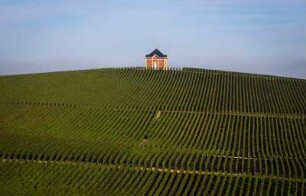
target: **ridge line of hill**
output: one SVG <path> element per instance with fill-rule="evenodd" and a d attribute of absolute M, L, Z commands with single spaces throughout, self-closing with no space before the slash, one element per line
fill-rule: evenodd
<path fill-rule="evenodd" d="M 178 71 L 191 73 L 202 74 L 222 75 L 241 76 L 258 79 L 271 80 L 306 80 L 305 78 L 290 77 L 290 76 L 275 75 L 256 73 L 246 72 L 242 72 L 231 70 L 227 70 L 207 69 L 203 68 L 187 67 L 171 67 L 170 69 L 166 70 L 148 70 L 144 67 L 104 67 L 102 68 L 90 68 L 86 69 L 68 70 L 58 70 L 45 72 L 23 73 L 18 74 L 0 75 L 0 77 L 10 77 L 23 76 L 34 75 L 49 74 L 53 74 L 70 72 L 90 72 L 94 71 L 111 70 L 135 70 L 140 71 L 161 72 Z"/>

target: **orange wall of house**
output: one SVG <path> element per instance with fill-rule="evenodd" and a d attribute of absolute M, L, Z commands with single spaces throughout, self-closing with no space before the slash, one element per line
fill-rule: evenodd
<path fill-rule="evenodd" d="M 152 59 L 147 59 L 147 68 L 149 69 L 153 69 L 153 64 Z"/>
<path fill-rule="evenodd" d="M 162 59 L 163 60 L 158 60 L 159 67 L 160 66 L 164 67 L 164 60 Z"/>
<path fill-rule="evenodd" d="M 147 58 L 146 60 L 147 64 L 147 68 L 149 69 L 153 69 L 154 67 L 154 63 L 156 62 L 158 69 L 164 69 L 165 65 L 165 59 L 155 58 Z"/>

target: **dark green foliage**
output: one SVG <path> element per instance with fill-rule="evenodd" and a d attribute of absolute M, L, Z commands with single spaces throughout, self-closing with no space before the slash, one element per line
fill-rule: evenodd
<path fill-rule="evenodd" d="M 0 77 L 0 195 L 24 194 L 29 195 L 85 195 L 160 195 L 187 194 L 210 195 L 265 194 L 305 195 L 306 147 L 306 80 L 196 69 L 190 69 L 163 71 L 149 71 L 138 69 L 108 69 Z"/>

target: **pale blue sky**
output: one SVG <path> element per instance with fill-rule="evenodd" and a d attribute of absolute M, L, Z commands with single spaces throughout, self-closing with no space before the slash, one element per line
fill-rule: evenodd
<path fill-rule="evenodd" d="M 78 69 L 118 66 L 144 66 L 144 55 L 149 53 L 156 47 L 169 56 L 170 66 L 180 67 L 184 66 L 277 75 L 302 78 L 306 79 L 306 0 L 182 0 L 155 0 L 151 1 L 137 0 L 96 0 L 92 1 L 70 0 L 0 0 L 0 75 Z"/>

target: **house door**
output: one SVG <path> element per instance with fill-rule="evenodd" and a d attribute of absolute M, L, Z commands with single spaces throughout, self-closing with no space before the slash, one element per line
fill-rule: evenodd
<path fill-rule="evenodd" d="M 154 68 L 156 71 L 157 67 L 157 63 L 158 62 L 154 61 Z"/>

